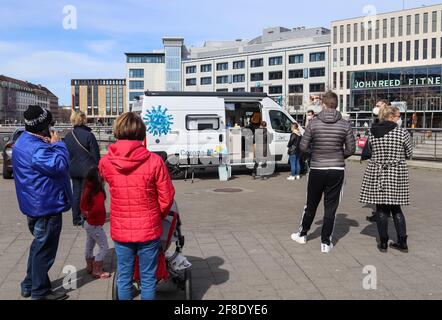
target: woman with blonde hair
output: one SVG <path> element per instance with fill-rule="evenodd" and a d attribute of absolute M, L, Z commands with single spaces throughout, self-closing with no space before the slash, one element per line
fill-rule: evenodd
<path fill-rule="evenodd" d="M 410 195 L 409 174 L 406 160 L 411 158 L 412 154 L 412 146 L 410 136 L 408 132 L 400 126 L 401 122 L 400 108 L 390 106 L 386 106 L 380 110 L 379 116 L 380 122 L 373 125 L 369 133 L 369 145 L 368 149 L 371 149 L 371 157 L 367 166 L 363 180 L 361 189 L 360 198 L 361 203 L 376 205 L 376 219 L 380 240 L 378 248 L 382 253 L 387 251 L 389 238 L 388 233 L 388 219 L 391 213 L 397 233 L 397 242 L 389 244 L 391 248 L 399 250 L 403 252 L 408 252 L 406 223 L 401 206 L 405 206 L 410 204 Z"/>
<path fill-rule="evenodd" d="M 74 227 L 83 225 L 83 219 L 81 214 L 80 205 L 81 196 L 83 188 L 84 180 L 90 169 L 99 165 L 100 155 L 99 147 L 91 128 L 87 127 L 87 118 L 85 113 L 80 111 L 74 111 L 71 116 L 70 121 L 73 126 L 73 130 L 66 135 L 64 142 L 66 143 L 70 156 L 70 175 L 73 187 L 73 202 L 72 206 L 73 222 Z"/>

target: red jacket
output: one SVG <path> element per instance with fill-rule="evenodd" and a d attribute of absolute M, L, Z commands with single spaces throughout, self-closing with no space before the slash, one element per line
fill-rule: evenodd
<path fill-rule="evenodd" d="M 162 233 L 162 219 L 167 216 L 173 203 L 175 191 L 166 166 L 161 157 L 147 150 L 140 141 L 119 140 L 115 144 L 110 146 L 108 154 L 102 158 L 99 164 L 100 174 L 109 185 L 111 198 L 110 223 L 111 236 L 114 241 L 126 243 L 139 242 L 146 242 L 159 239 Z"/>
<path fill-rule="evenodd" d="M 90 204 L 86 204 L 86 196 L 92 189 L 90 185 L 86 184 L 82 194 L 80 205 L 80 209 L 82 213 L 85 213 L 86 220 L 89 225 L 96 226 L 104 226 L 106 218 L 105 199 L 105 195 L 102 191 L 94 195 L 93 196 Z"/>

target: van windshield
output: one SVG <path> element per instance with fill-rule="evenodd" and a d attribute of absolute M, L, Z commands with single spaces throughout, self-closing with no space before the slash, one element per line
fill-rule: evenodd
<path fill-rule="evenodd" d="M 279 133 L 292 133 L 291 128 L 292 122 L 283 112 L 275 110 L 270 110 L 269 113 L 271 125 L 274 130 Z"/>

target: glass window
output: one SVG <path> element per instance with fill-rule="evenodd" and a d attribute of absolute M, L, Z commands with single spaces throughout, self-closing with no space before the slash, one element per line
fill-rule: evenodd
<path fill-rule="evenodd" d="M 187 66 L 186 69 L 186 74 L 191 74 L 196 73 L 196 66 Z"/>
<path fill-rule="evenodd" d="M 378 20 L 376 20 L 375 25 L 375 39 L 379 39 L 380 31 L 380 21 Z"/>
<path fill-rule="evenodd" d="M 186 86 L 196 86 L 197 82 L 197 79 L 195 78 L 189 78 L 191 79 L 186 79 Z"/>
<path fill-rule="evenodd" d="M 310 77 L 324 77 L 325 75 L 325 68 L 311 68 L 310 71 Z"/>
<path fill-rule="evenodd" d="M 245 67 L 245 61 L 243 60 L 241 61 L 237 61 L 233 62 L 233 69 L 244 69 Z"/>
<path fill-rule="evenodd" d="M 261 59 L 252 59 L 251 62 L 251 67 L 254 68 L 258 67 L 262 67 L 264 62 L 264 59 L 260 58 Z"/>
<path fill-rule="evenodd" d="M 419 34 L 420 30 L 420 14 L 416 14 L 415 17 L 415 34 Z"/>
<path fill-rule="evenodd" d="M 118 113 L 121 114 L 124 112 L 123 107 L 123 94 L 124 96 L 123 89 L 123 88 L 124 87 L 120 86 L 118 88 Z"/>
<path fill-rule="evenodd" d="M 368 21 L 368 40 L 372 40 L 372 34 L 373 30 L 372 21 Z"/>
<path fill-rule="evenodd" d="M 349 24 L 348 23 L 346 27 L 347 38 L 347 42 L 348 44 L 351 40 L 351 25 Z"/>
<path fill-rule="evenodd" d="M 414 45 L 414 58 L 415 60 L 419 60 L 419 40 L 415 40 Z"/>
<path fill-rule="evenodd" d="M 406 44 L 406 60 L 409 61 L 411 60 L 411 41 L 407 41 Z"/>
<path fill-rule="evenodd" d="M 290 133 L 292 132 L 291 127 L 293 123 L 292 122 L 283 112 L 275 110 L 270 110 L 269 113 L 271 126 L 275 132 L 282 133 Z"/>
<path fill-rule="evenodd" d="M 229 76 L 218 76 L 216 80 L 217 84 L 222 84 L 229 83 Z"/>
<path fill-rule="evenodd" d="M 264 77 L 264 74 L 262 73 L 252 73 L 250 76 L 251 81 L 263 81 Z"/>
<path fill-rule="evenodd" d="M 333 43 L 336 44 L 337 44 L 337 26 L 334 26 L 333 29 Z"/>
<path fill-rule="evenodd" d="M 391 43 L 390 46 L 390 62 L 394 62 L 395 60 L 395 43 Z"/>
<path fill-rule="evenodd" d="M 365 23 L 363 22 L 362 21 L 360 26 L 361 34 L 361 38 L 360 36 L 361 41 L 365 41 Z"/>
<path fill-rule="evenodd" d="M 345 53 L 347 53 L 346 58 L 347 66 L 350 66 L 351 64 L 351 48 L 347 48 L 347 52 Z"/>
<path fill-rule="evenodd" d="M 372 64 L 372 45 L 369 45 L 368 48 L 368 64 Z"/>
<path fill-rule="evenodd" d="M 387 38 L 388 34 L 388 24 L 387 26 L 388 21 L 387 19 L 383 19 L 383 38 Z"/>
<path fill-rule="evenodd" d="M 395 18 L 393 18 L 395 17 L 391 18 L 390 23 L 390 37 L 395 37 Z"/>
<path fill-rule="evenodd" d="M 211 85 L 212 83 L 212 77 L 202 77 L 200 81 L 201 85 Z"/>
<path fill-rule="evenodd" d="M 310 62 L 326 61 L 325 60 L 325 52 L 317 52 L 315 53 L 311 53 L 310 56 Z"/>
<path fill-rule="evenodd" d="M 431 58 L 434 59 L 436 58 L 437 52 L 436 54 L 437 50 L 437 38 L 433 38 L 432 41 L 432 49 Z"/>
<path fill-rule="evenodd" d="M 96 107 L 98 107 L 98 87 L 96 84 L 94 87 L 94 104 L 92 104 Z"/>
<path fill-rule="evenodd" d="M 263 93 L 263 87 L 251 87 L 250 90 L 250 92 L 255 93 Z"/>
<path fill-rule="evenodd" d="M 354 30 L 353 31 L 354 41 L 357 42 L 358 40 L 358 25 L 356 22 L 353 27 Z"/>
<path fill-rule="evenodd" d="M 302 54 L 298 54 L 296 55 L 290 55 L 289 58 L 289 64 L 294 64 L 303 63 L 304 61 L 304 55 Z"/>
<path fill-rule="evenodd" d="M 406 35 L 411 35 L 411 15 L 407 15 L 406 20 Z"/>
<path fill-rule="evenodd" d="M 428 13 L 424 13 L 423 24 L 423 31 L 424 33 L 428 33 L 428 23 L 429 15 Z"/>
<path fill-rule="evenodd" d="M 233 88 L 233 92 L 245 92 L 245 88 Z"/>
<path fill-rule="evenodd" d="M 437 30 L 437 17 L 438 13 L 439 12 L 436 11 L 432 12 L 432 32 L 436 32 Z"/>
<path fill-rule="evenodd" d="M 127 59 L 127 63 L 163 63 L 165 62 L 165 58 L 164 55 L 143 55 L 139 56 L 128 56 Z"/>
<path fill-rule="evenodd" d="M 375 64 L 378 64 L 379 62 L 379 53 L 380 47 L 379 45 L 375 45 Z"/>
<path fill-rule="evenodd" d="M 382 54 L 383 58 L 382 59 L 383 63 L 387 63 L 387 44 L 383 44 L 383 50 Z"/>
<path fill-rule="evenodd" d="M 211 72 L 212 70 L 212 65 L 210 64 L 204 64 L 206 65 L 201 65 L 200 69 L 202 73 L 207 72 Z"/>
<path fill-rule="evenodd" d="M 139 89 L 143 90 L 144 88 L 144 81 L 134 80 L 130 80 L 129 83 L 129 89 Z"/>
<path fill-rule="evenodd" d="M 283 90 L 283 87 L 281 86 L 270 86 L 269 89 L 269 94 L 282 94 Z"/>
<path fill-rule="evenodd" d="M 270 57 L 269 60 L 269 64 L 270 66 L 281 65 L 283 64 L 283 57 L 281 56 L 277 56 L 279 57 Z"/>
<path fill-rule="evenodd" d="M 289 78 L 291 79 L 298 78 L 302 78 L 304 77 L 304 73 L 303 69 L 297 69 L 295 70 L 289 70 Z"/>
<path fill-rule="evenodd" d="M 402 16 L 398 18 L 399 22 L 398 23 L 398 36 L 401 37 L 403 36 L 403 18 Z"/>
<path fill-rule="evenodd" d="M 354 47 L 353 50 L 353 64 L 356 65 L 358 64 L 358 47 Z"/>
<path fill-rule="evenodd" d="M 313 83 L 311 84 L 310 85 L 310 92 L 325 92 L 325 83 Z"/>
<path fill-rule="evenodd" d="M 289 93 L 303 93 L 303 84 L 297 84 L 295 85 L 289 85 Z"/>
<path fill-rule="evenodd" d="M 129 100 L 132 101 L 136 99 L 137 97 L 142 96 L 145 94 L 142 92 L 130 92 L 129 95 Z"/>
<path fill-rule="evenodd" d="M 190 131 L 214 130 L 219 130 L 220 126 L 220 124 L 219 117 L 215 115 L 199 115 L 191 116 L 193 115 L 189 115 L 187 116 L 186 117 L 186 129 Z"/>
<path fill-rule="evenodd" d="M 429 40 L 425 39 L 423 41 L 423 59 L 428 59 L 428 41 Z"/>
<path fill-rule="evenodd" d="M 339 88 L 342 90 L 344 87 L 344 72 L 340 72 L 339 84 Z"/>
<path fill-rule="evenodd" d="M 228 89 L 217 89 L 216 92 L 228 92 Z"/>
<path fill-rule="evenodd" d="M 333 65 L 336 66 L 337 64 L 337 49 L 333 49 Z"/>
<path fill-rule="evenodd" d="M 360 49 L 360 63 L 361 65 L 365 64 L 365 46 L 361 46 Z"/>
<path fill-rule="evenodd" d="M 340 42 L 341 44 L 344 43 L 344 27 L 342 24 L 340 27 Z"/>
<path fill-rule="evenodd" d="M 333 72 L 333 90 L 336 90 L 337 88 L 337 72 Z"/>
<path fill-rule="evenodd" d="M 245 82 L 245 76 L 244 74 L 240 74 L 238 75 L 233 75 L 233 83 L 240 83 Z"/>
<path fill-rule="evenodd" d="M 283 72 L 281 71 L 276 71 L 274 72 L 269 72 L 269 80 L 278 80 L 283 78 Z"/>
<path fill-rule="evenodd" d="M 228 64 L 227 62 L 225 63 L 217 63 L 217 71 L 223 71 L 228 70 Z"/>
<path fill-rule="evenodd" d="M 110 115 L 111 111 L 111 97 L 110 88 L 108 85 L 106 88 L 106 114 L 109 115 Z M 132 98 L 131 100 L 133 100 Z"/>
<path fill-rule="evenodd" d="M 112 114 L 117 114 L 117 90 L 115 86 L 113 86 L 112 89 Z"/>
<path fill-rule="evenodd" d="M 132 78 L 144 78 L 144 69 L 129 69 L 129 77 Z"/>

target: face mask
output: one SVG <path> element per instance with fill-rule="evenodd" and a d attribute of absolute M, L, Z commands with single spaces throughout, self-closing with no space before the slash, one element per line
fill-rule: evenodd
<path fill-rule="evenodd" d="M 403 122 L 401 118 L 399 118 L 398 122 L 397 120 L 397 125 L 400 127 L 402 127 Z"/>
<path fill-rule="evenodd" d="M 313 119 L 313 116 L 308 116 L 307 119 L 309 120 Z"/>
<path fill-rule="evenodd" d="M 376 116 L 378 116 L 380 111 L 380 108 L 379 107 L 375 107 L 373 110 L 373 114 Z"/>

